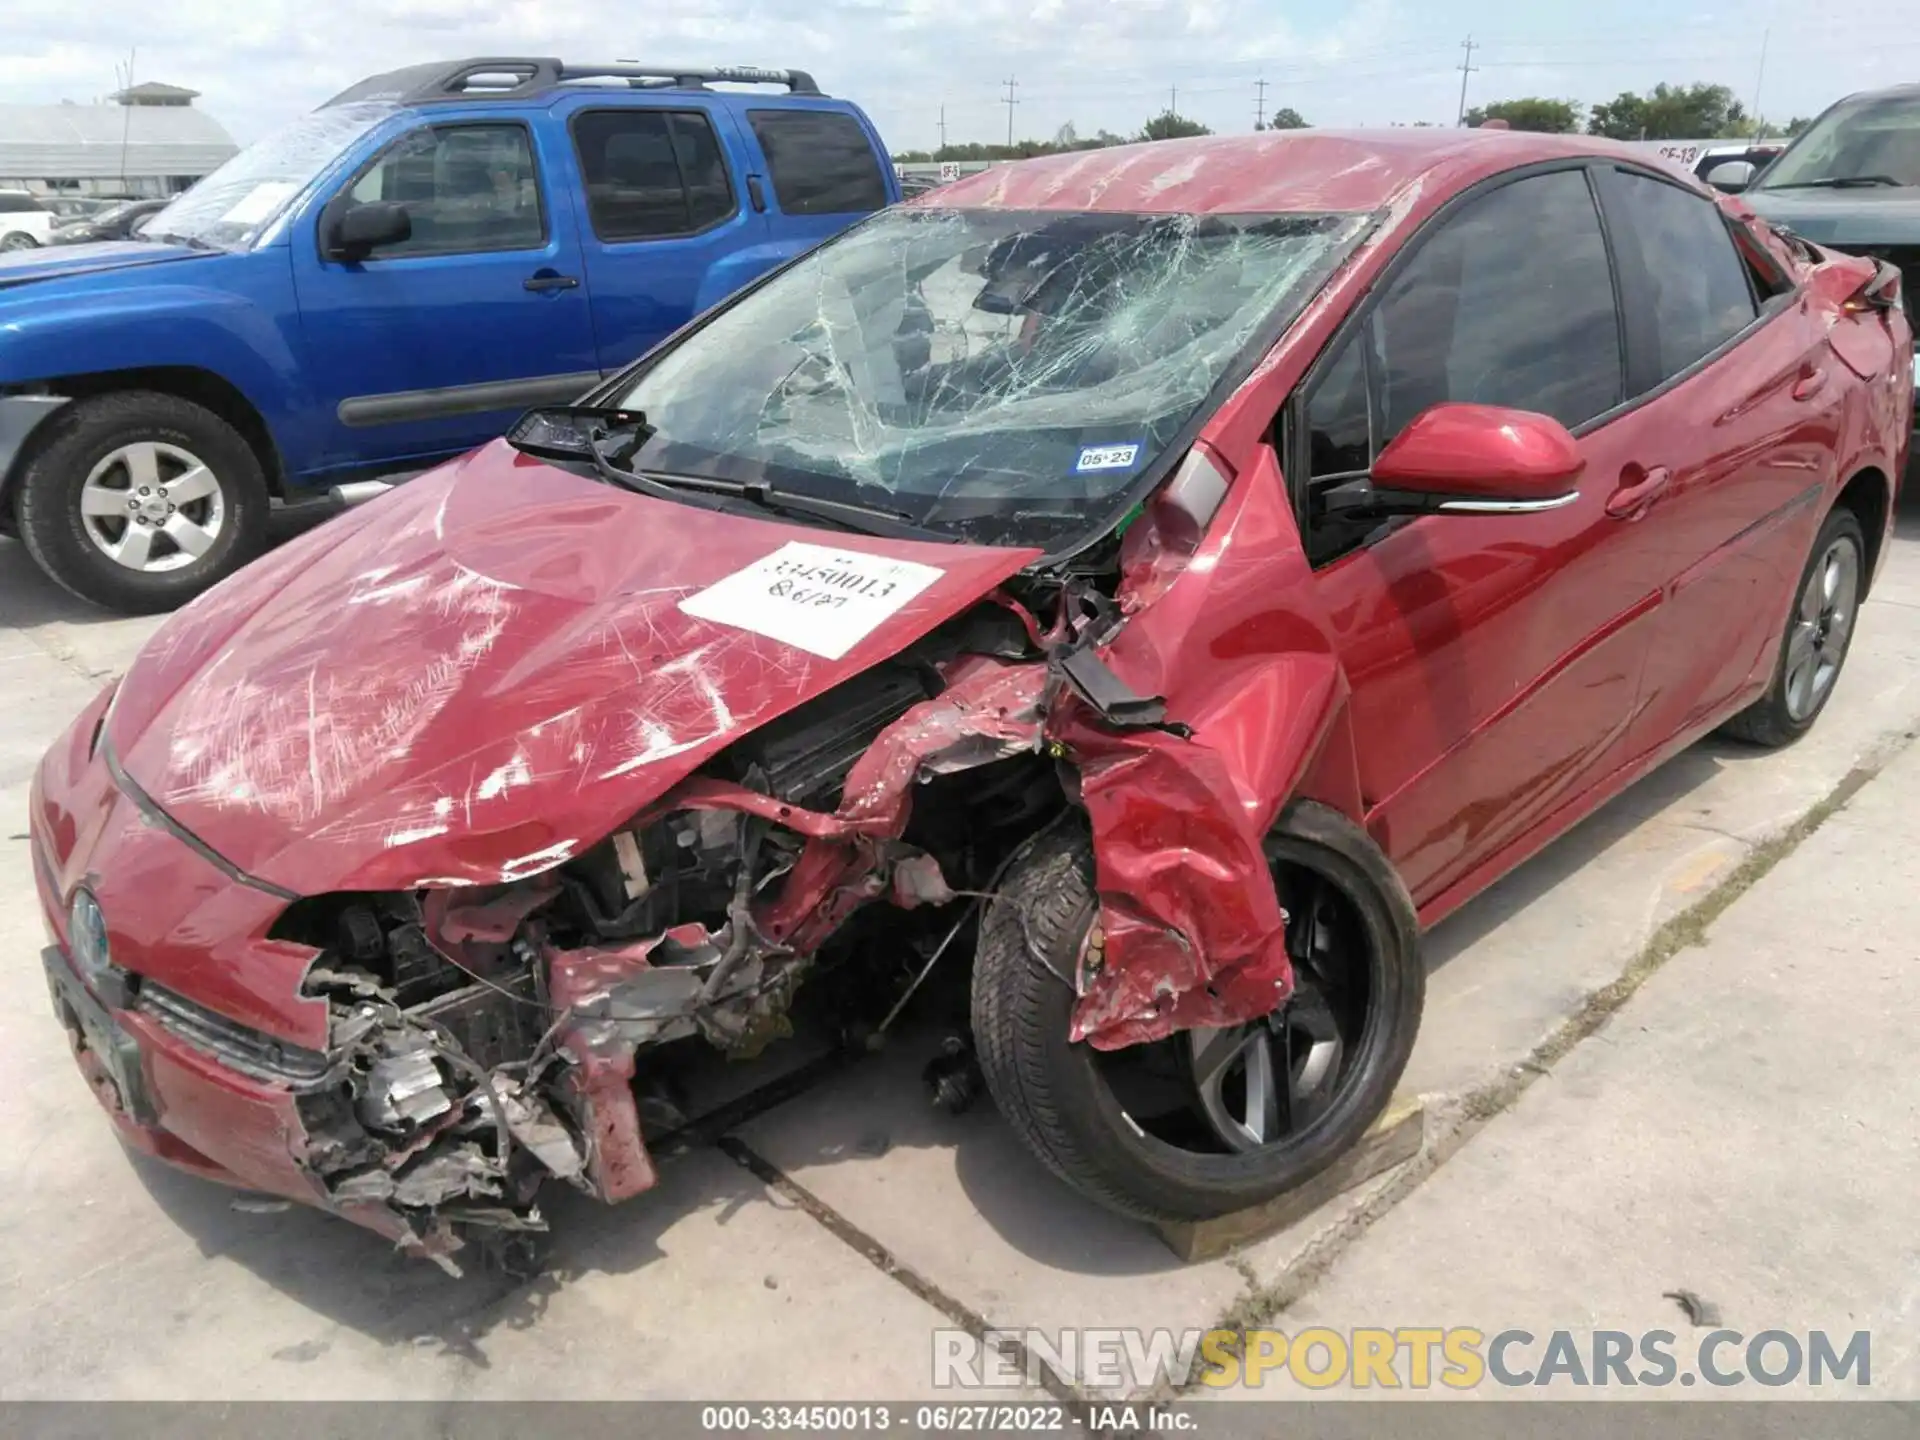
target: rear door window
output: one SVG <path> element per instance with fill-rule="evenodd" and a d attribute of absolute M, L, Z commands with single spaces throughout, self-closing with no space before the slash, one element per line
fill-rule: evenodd
<path fill-rule="evenodd" d="M 704 112 L 624 109 L 583 111 L 573 120 L 573 138 L 586 190 L 590 221 L 596 237 L 606 243 L 696 234 L 728 218 L 736 209 L 732 180 L 710 120 Z"/>
<path fill-rule="evenodd" d="M 832 111 L 759 109 L 748 112 L 750 124 L 765 156 L 780 209 L 791 216 L 864 212 L 882 209 L 890 202 L 875 151 L 864 129 L 851 115 Z"/>
<path fill-rule="evenodd" d="M 1719 208 L 1707 198 L 1652 176 L 1619 170 L 1608 180 L 1607 201 L 1616 242 L 1647 284 L 1647 313 L 1654 338 L 1658 373 L 1647 378 L 1656 384 L 1680 373 L 1730 340 L 1755 320 L 1758 309 L 1746 266 Z"/>

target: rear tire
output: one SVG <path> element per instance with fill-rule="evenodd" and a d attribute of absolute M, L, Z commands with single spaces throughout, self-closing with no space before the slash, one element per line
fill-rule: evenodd
<path fill-rule="evenodd" d="M 269 496 L 259 459 L 240 432 L 211 411 L 180 397 L 156 392 L 130 391 L 77 400 L 46 421 L 38 445 L 19 478 L 16 503 L 19 534 L 38 565 L 73 595 L 123 614 L 153 613 L 176 608 L 235 571 L 263 549 L 268 531 Z M 138 559 L 124 541 L 137 526 Z"/>
<path fill-rule="evenodd" d="M 1794 591 L 1769 687 L 1760 699 L 1725 723 L 1720 732 L 1734 739 L 1765 748 L 1781 748 L 1798 740 L 1813 727 L 1837 684 L 1857 623 L 1860 596 L 1866 582 L 1864 533 L 1852 510 L 1836 508 L 1830 513 L 1815 540 Z M 1821 586 L 1830 564 L 1838 564 L 1847 593 L 1840 611 L 1819 610 L 1815 588 Z M 1803 693 L 1795 688 L 1810 645 L 1814 649 L 1812 681 L 1820 681 L 1817 688 Z M 1832 668 L 1821 682 L 1822 666 L 1829 660 Z"/>
<path fill-rule="evenodd" d="M 0 237 L 0 252 L 15 252 L 39 248 L 39 243 L 35 237 L 24 232 L 14 231 Z"/>
<path fill-rule="evenodd" d="M 1284 814 L 1267 842 L 1271 864 L 1310 871 L 1330 882 L 1355 919 L 1354 934 L 1364 935 L 1365 1019 L 1325 1109 L 1300 1129 L 1257 1148 L 1206 1153 L 1166 1142 L 1143 1129 L 1121 1108 L 1098 1052 L 1067 1040 L 1075 995 L 1061 976 L 1071 977 L 1096 910 L 1091 842 L 1085 830 L 1061 828 L 1044 834 L 1009 871 L 984 917 L 974 971 L 972 1013 L 976 1049 L 991 1093 L 1023 1142 L 1046 1166 L 1084 1195 L 1111 1210 L 1149 1220 L 1202 1220 L 1252 1206 L 1311 1179 L 1357 1142 L 1387 1104 L 1412 1051 L 1425 995 L 1414 908 L 1391 865 L 1360 829 L 1330 808 L 1297 802 Z M 1300 917 L 1290 913 L 1289 948 L 1293 953 Z"/>

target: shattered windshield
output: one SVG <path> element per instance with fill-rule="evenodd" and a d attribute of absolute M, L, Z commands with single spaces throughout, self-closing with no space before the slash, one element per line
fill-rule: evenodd
<path fill-rule="evenodd" d="M 1920 94 L 1865 97 L 1844 102 L 1831 109 L 1772 164 L 1756 188 L 1769 190 L 1862 184 L 1920 186 Z"/>
<path fill-rule="evenodd" d="M 238 153 L 156 214 L 142 231 L 143 238 L 176 240 L 211 248 L 242 250 L 254 244 L 285 208 L 344 151 L 397 108 L 387 103 L 365 102 L 328 107 L 308 114 Z"/>
<path fill-rule="evenodd" d="M 890 505 L 919 523 L 981 541 L 1046 545 L 1082 529 L 1162 454 L 1259 331 L 1291 318 L 1364 228 L 1365 217 L 1342 215 L 1203 216 L 905 208 L 887 211 L 802 260 L 668 351 L 612 403 L 643 413 L 653 434 L 632 459 L 645 470 L 776 485 L 783 491 Z"/>

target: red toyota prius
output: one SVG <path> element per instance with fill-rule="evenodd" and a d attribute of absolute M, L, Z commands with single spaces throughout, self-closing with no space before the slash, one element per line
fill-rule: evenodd
<path fill-rule="evenodd" d="M 692 1046 L 753 1055 L 812 1003 L 868 1024 L 953 988 L 989 1091 L 1038 1159 L 1095 1201 L 1139 1217 L 1209 1217 L 1297 1186 L 1355 1140 L 1386 1103 L 1414 1042 L 1424 995 L 1419 933 L 1675 752 L 1715 729 L 1770 747 L 1803 735 L 1829 700 L 1885 544 L 1911 426 L 1913 339 L 1892 268 L 1804 243 L 1627 148 L 1561 136 L 1410 130 L 1173 140 L 993 169 L 870 219 L 697 320 L 578 404 L 528 413 L 509 435 L 301 538 L 176 613 L 43 760 L 32 795 L 32 859 L 51 937 L 45 972 L 83 1073 L 127 1142 L 206 1176 L 330 1209 L 446 1264 L 466 1244 L 518 1255 L 553 1181 L 619 1201 L 653 1185 L 651 1085 Z"/>

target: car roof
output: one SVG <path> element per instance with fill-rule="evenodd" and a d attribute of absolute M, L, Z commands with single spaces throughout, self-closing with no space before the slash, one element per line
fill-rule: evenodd
<path fill-rule="evenodd" d="M 1642 154 L 1620 143 L 1591 137 L 1497 130 L 1396 127 L 1366 131 L 1300 130 L 1158 141 L 1052 155 L 998 166 L 948 184 L 915 203 L 931 208 L 985 208 L 1214 214 L 1375 210 L 1417 183 L 1437 182 L 1448 192 L 1500 171 L 1538 162 L 1590 156 L 1617 159 L 1665 174 Z"/>

